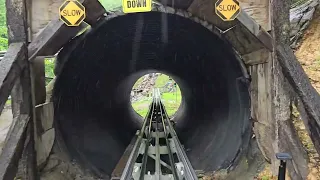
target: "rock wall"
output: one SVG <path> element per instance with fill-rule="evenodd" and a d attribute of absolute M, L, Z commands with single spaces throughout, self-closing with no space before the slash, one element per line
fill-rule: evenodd
<path fill-rule="evenodd" d="M 290 38 L 291 48 L 296 49 L 299 45 L 299 40 L 302 36 L 303 32 L 305 31 L 313 17 L 313 15 L 317 6 L 319 6 L 320 2 L 320 0 L 308 0 L 302 4 L 294 7 L 290 10 L 290 19 L 291 27 Z"/>

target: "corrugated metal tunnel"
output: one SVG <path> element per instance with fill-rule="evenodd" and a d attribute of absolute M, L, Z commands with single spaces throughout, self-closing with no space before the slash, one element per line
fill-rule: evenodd
<path fill-rule="evenodd" d="M 194 168 L 209 171 L 230 166 L 241 152 L 247 146 L 250 136 L 251 126 L 249 122 L 250 112 L 250 98 L 247 84 L 242 81 L 244 75 L 239 62 L 230 46 L 213 33 L 201 25 L 185 18 L 175 15 L 158 12 L 135 13 L 104 20 L 99 26 L 93 28 L 87 33 L 75 39 L 62 50 L 58 57 L 57 78 L 54 89 L 53 99 L 55 106 L 55 120 L 62 137 L 71 156 L 81 162 L 87 164 L 102 173 L 110 174 L 137 130 L 141 124 L 141 119 L 132 108 L 130 101 L 130 92 L 134 84 L 139 77 L 150 72 L 161 72 L 173 77 L 180 87 L 182 94 L 182 102 L 176 117 L 178 134 L 181 141 L 188 150 L 187 153 Z"/>

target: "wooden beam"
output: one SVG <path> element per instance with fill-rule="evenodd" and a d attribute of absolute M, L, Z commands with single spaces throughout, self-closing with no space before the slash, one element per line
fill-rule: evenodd
<path fill-rule="evenodd" d="M 5 144 L 5 145 L 0 156 L 0 180 L 10 180 L 15 178 L 17 171 L 18 163 L 21 157 L 24 147 L 24 142 L 26 138 L 26 135 L 25 130 L 27 126 L 29 119 L 29 115 L 24 114 L 15 118 L 13 121 L 14 123 L 12 132 L 9 137 Z"/>
<path fill-rule="evenodd" d="M 268 162 L 271 162 L 275 154 L 272 146 L 274 138 L 274 121 L 272 117 L 272 72 L 272 54 L 269 49 L 271 48 L 273 52 L 271 40 L 270 42 L 269 48 L 264 48 L 250 53 L 242 54 L 242 58 L 246 64 L 250 65 L 251 82 L 250 85 L 251 109 L 251 116 L 253 120 L 253 128 L 260 151 Z M 240 10 L 247 13 L 241 13 L 237 19 L 243 24 L 249 25 L 253 21 L 251 25 L 246 28 L 247 32 L 255 36 L 263 36 L 267 32 L 259 33 L 259 29 L 262 27 L 267 27 L 267 30 L 270 30 L 269 4 L 269 0 L 238 0 L 242 9 Z M 267 33 L 267 39 L 270 39 L 270 35 Z M 255 23 L 252 19 L 259 22 L 259 24 Z"/>
<path fill-rule="evenodd" d="M 27 31 L 28 27 L 27 22 L 27 17 L 26 0 L 6 0 L 7 23 L 10 47 L 16 48 L 12 54 L 7 54 L 9 65 L 8 67 L 5 63 L 5 76 L 9 78 L 9 83 L 7 78 L 0 82 L 8 81 L 6 83 L 9 88 L 5 91 L 6 95 L 1 93 L 3 99 L 7 94 L 9 89 L 15 84 L 11 92 L 12 100 L 12 109 L 14 120 L 12 125 L 11 132 L 8 136 L 2 153 L 0 156 L 0 180 L 15 179 L 18 169 L 18 165 L 21 164 L 28 169 L 23 173 L 23 179 L 36 179 L 36 167 L 34 166 L 35 162 L 33 136 L 33 126 L 29 124 L 29 131 L 25 131 L 30 119 L 31 105 L 31 87 L 29 66 L 28 59 L 28 53 L 26 45 L 28 42 L 28 36 Z M 20 159 L 24 150 L 28 160 L 24 162 L 20 160 Z M 24 148 L 26 137 L 31 137 L 27 145 L 27 149 Z"/>
<path fill-rule="evenodd" d="M 292 87 L 301 85 L 299 84 L 290 83 L 290 81 L 285 73 L 284 69 L 288 69 L 289 67 L 294 66 L 292 70 L 298 70 L 298 73 L 293 76 L 295 78 L 304 78 L 303 81 L 308 81 L 308 77 L 303 75 L 303 71 L 300 65 L 289 46 L 290 40 L 290 21 L 289 14 L 291 0 L 272 0 L 270 5 L 271 15 L 271 26 L 274 48 L 272 66 L 272 95 L 271 93 L 272 101 L 272 114 L 274 131 L 273 142 L 271 145 L 273 148 L 275 153 L 280 152 L 285 152 L 291 154 L 292 160 L 287 163 L 288 174 L 291 179 L 307 179 L 308 173 L 308 157 L 294 127 L 292 116 L 292 108 L 291 106 L 295 96 Z M 279 160 L 273 156 L 271 169 L 273 169 L 274 175 L 278 173 Z M 285 53 L 293 56 L 283 56 L 282 51 L 280 54 L 278 47 L 288 47 Z M 288 64 L 282 63 L 284 61 L 290 62 Z M 305 92 L 306 88 L 301 90 Z M 310 81 L 309 83 L 311 87 Z"/>
<path fill-rule="evenodd" d="M 299 107 L 299 111 L 302 110 L 302 114 L 305 126 L 308 128 L 309 134 L 318 153 L 320 154 L 320 95 L 312 85 L 307 75 L 299 62 L 296 58 L 291 48 L 287 45 L 277 46 L 276 52 L 277 52 L 279 62 L 282 68 L 283 73 L 290 83 L 294 90 L 297 94 L 303 106 Z"/>
<path fill-rule="evenodd" d="M 33 135 L 32 124 L 27 122 L 30 122 L 31 100 L 30 73 L 27 66 L 22 72 L 15 82 L 15 85 L 12 90 L 12 107 L 13 115 L 14 119 L 12 125 L 12 130 L 8 133 L 4 148 L 2 153 L 0 156 L 0 180 L 14 179 L 18 170 L 18 165 L 23 151 L 25 151 L 27 161 L 22 166 L 28 168 L 26 172 L 22 174 L 24 179 L 35 179 L 36 174 L 35 173 L 34 161 L 35 159 L 34 152 Z M 26 133 L 27 126 L 29 126 L 30 132 Z M 26 137 L 29 136 L 28 144 L 26 144 Z M 25 54 L 24 61 L 27 62 L 27 57 Z M 24 149 L 25 145 L 28 145 L 28 150 Z"/>
<path fill-rule="evenodd" d="M 266 48 L 271 51 L 273 51 L 272 37 L 271 36 L 268 32 L 263 29 L 261 25 L 257 24 L 257 22 L 249 16 L 246 12 L 242 11 L 241 12 L 237 18 L 236 18 L 242 25 L 244 27 L 258 39 L 264 46 Z"/>
<path fill-rule="evenodd" d="M 37 105 L 45 103 L 46 97 L 45 77 L 45 72 L 44 57 L 40 56 L 35 58 L 33 62 L 30 63 L 31 79 L 32 88 L 34 92 L 33 94 L 32 92 L 32 97 L 34 97 L 33 102 L 34 102 L 33 106 L 36 107 Z M 35 113 L 33 118 L 37 137 L 39 137 L 43 132 L 42 124 L 41 121 L 42 121 L 36 112 Z"/>
<path fill-rule="evenodd" d="M 35 158 L 33 138 L 33 130 L 32 121 L 30 120 L 31 102 L 30 73 L 28 68 L 25 68 L 18 79 L 17 79 L 14 87 L 12 91 L 12 107 L 13 115 L 14 119 L 12 125 L 12 131 L 8 134 L 2 154 L 0 156 L 1 165 L 0 166 L 0 179 L 3 180 L 10 179 L 14 179 L 18 170 L 18 165 L 20 160 L 22 156 L 23 151 L 26 156 L 27 161 L 21 162 L 27 170 L 21 174 L 23 179 L 35 179 L 36 175 L 35 166 Z M 27 125 L 31 131 L 26 132 Z M 29 139 L 26 143 L 26 137 L 29 137 Z M 29 148 L 25 150 L 25 144 Z M 27 63 L 27 56 L 25 56 L 25 60 Z"/>
<path fill-rule="evenodd" d="M 86 10 L 86 15 L 85 22 L 92 26 L 94 26 L 97 22 L 106 12 L 105 8 L 101 5 L 100 1 L 96 0 L 85 0 L 82 4 L 85 6 Z"/>
<path fill-rule="evenodd" d="M 87 23 L 83 23 L 77 27 L 69 27 L 64 24 L 60 19 L 55 19 L 50 22 L 28 46 L 29 56 L 29 61 L 31 61 L 37 56 L 44 56 L 53 55 L 57 53 L 67 42 L 78 34 L 82 30 L 87 27 Z M 106 12 L 104 8 L 98 0 L 82 0 L 83 4 L 86 8 L 86 17 L 85 21 L 93 27 L 97 22 Z"/>
<path fill-rule="evenodd" d="M 262 64 L 267 63 L 270 59 L 270 55 L 268 54 L 269 52 L 266 48 L 262 48 L 262 49 L 255 51 L 251 53 L 242 55 L 242 58 L 245 64 L 247 65 L 251 65 Z"/>
<path fill-rule="evenodd" d="M 238 17 L 234 21 L 230 21 L 226 22 L 220 19 L 215 13 L 215 1 L 209 0 L 194 0 L 188 9 L 189 12 L 198 17 L 209 22 L 219 28 L 224 36 L 234 47 L 241 55 L 251 53 L 260 49 L 265 48 L 269 50 L 270 52 L 273 51 L 272 39 L 270 35 L 259 25 L 249 16 L 245 13 L 247 12 L 241 11 Z"/>
<path fill-rule="evenodd" d="M 32 95 L 33 99 L 33 105 L 35 108 L 33 112 L 33 125 L 35 130 L 34 133 L 35 144 L 37 155 L 37 167 L 40 167 L 45 164 L 48 157 L 50 153 L 54 142 L 55 132 L 52 126 L 53 114 L 53 108 L 52 103 L 50 107 L 50 105 L 44 106 L 46 99 L 45 75 L 44 57 L 38 56 L 34 61 L 30 63 L 31 75 L 31 82 L 33 91 Z M 43 116 L 45 110 L 49 110 L 47 109 L 52 108 L 50 112 L 52 113 L 47 114 L 51 117 Z M 51 124 L 52 129 L 48 129 L 48 127 L 44 127 L 43 124 Z M 42 107 L 47 107 L 45 109 Z M 37 91 L 37 93 L 34 92 Z"/>
<path fill-rule="evenodd" d="M 25 57 L 27 53 L 27 49 L 25 43 L 14 43 L 10 44 L 6 54 L 0 62 L 0 115 L 6 102 L 10 94 L 15 82 L 18 78 L 20 75 L 22 70 L 26 65 L 26 61 L 24 61 L 24 57 Z"/>
<path fill-rule="evenodd" d="M 26 5 L 24 0 L 6 0 L 6 16 L 8 32 L 8 43 L 21 42 L 26 42 L 28 37 L 27 32 L 27 28 L 23 28 L 28 26 L 27 25 Z"/>
<path fill-rule="evenodd" d="M 194 0 L 157 0 L 157 1 L 166 6 L 168 6 L 172 7 L 176 9 L 180 9 L 187 10 L 188 8 Z"/>
<path fill-rule="evenodd" d="M 29 61 L 31 61 L 37 56 L 55 55 L 61 48 L 64 44 L 65 44 L 72 38 L 81 30 L 86 27 L 86 24 L 84 23 L 77 27 L 70 27 L 66 26 L 63 22 L 58 19 L 55 19 L 50 22 L 33 41 L 29 44 L 28 48 L 29 54 Z"/>

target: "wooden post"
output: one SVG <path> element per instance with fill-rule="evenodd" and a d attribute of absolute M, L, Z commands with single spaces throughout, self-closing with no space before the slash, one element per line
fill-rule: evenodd
<path fill-rule="evenodd" d="M 275 153 L 272 146 L 274 138 L 274 131 L 272 113 L 271 109 L 272 105 L 272 97 L 271 95 L 272 91 L 271 87 L 272 81 L 272 53 L 270 52 L 264 51 L 259 54 L 249 54 L 251 59 L 261 59 L 262 57 L 267 60 L 263 63 L 253 65 L 249 67 L 250 72 L 252 80 L 250 90 L 251 88 L 251 116 L 254 120 L 254 130 L 257 140 L 258 145 L 262 153 L 267 160 L 267 161 L 271 162 L 271 158 Z M 242 10 L 248 13 L 249 17 L 250 16 L 267 31 L 270 31 L 269 4 L 268 0 L 239 0 Z"/>
<path fill-rule="evenodd" d="M 252 117 L 257 121 L 254 124 L 254 129 L 260 149 L 268 161 L 269 160 L 272 164 L 272 169 L 274 174 L 277 174 L 279 162 L 275 157 L 275 153 L 280 152 L 289 152 L 293 157 L 293 161 L 288 162 L 288 169 L 292 178 L 299 179 L 306 176 L 306 169 L 307 163 L 304 157 L 305 154 L 302 148 L 302 145 L 295 131 L 291 118 L 291 98 L 289 93 L 290 89 L 287 84 L 286 80 L 283 76 L 276 57 L 274 53 L 265 53 L 269 58 L 268 63 L 255 65 L 250 67 L 252 78 L 252 82 L 251 86 L 252 92 L 251 96 L 252 100 Z M 273 34 L 273 45 L 278 44 L 281 42 L 288 43 L 288 36 L 285 35 L 283 29 L 279 29 L 281 23 L 288 27 L 289 19 L 289 8 L 290 2 L 285 2 L 288 4 L 278 3 L 275 8 L 275 4 L 276 0 L 270 5 L 268 0 L 261 0 L 257 1 L 247 0 L 240 0 L 242 8 L 245 11 L 261 25 Z M 275 32 L 279 34 L 275 37 Z"/>
<path fill-rule="evenodd" d="M 59 51 L 68 41 L 74 37 L 82 30 L 87 27 L 87 24 L 83 22 L 80 26 L 76 27 L 68 27 L 59 19 L 58 14 L 58 8 L 57 10 L 57 17 L 50 19 L 44 19 L 48 21 L 48 23 L 36 37 L 34 37 L 32 41 L 28 47 L 29 51 L 29 60 L 31 61 L 38 56 L 44 56 L 53 55 Z M 80 0 L 86 8 L 86 17 L 85 21 L 93 27 L 103 15 L 106 11 L 98 0 Z M 32 11 L 36 12 L 39 10 L 35 9 Z M 37 21 L 33 26 L 37 26 Z M 34 29 L 34 31 L 41 30 L 39 29 Z"/>
<path fill-rule="evenodd" d="M 12 91 L 12 108 L 14 119 L 10 133 L 7 138 L 6 143 L 0 156 L 0 180 L 14 179 L 18 170 L 19 161 L 26 144 L 27 147 L 24 152 L 26 159 L 26 163 L 22 166 L 26 170 L 23 179 L 35 179 L 34 154 L 32 126 L 29 125 L 28 132 L 26 128 L 30 119 L 31 93 L 30 75 L 28 63 L 28 53 L 26 45 L 28 41 L 27 28 L 27 21 L 26 4 L 25 0 L 6 0 L 7 18 L 8 33 L 10 45 L 8 51 L 13 51 L 6 55 L 7 62 L 13 62 L 3 66 L 9 71 L 5 71 L 5 76 L 0 75 L 0 80 L 4 77 L 10 78 L 8 83 L 8 79 L 3 79 L 4 84 L 1 84 L 1 90 L 5 90 L 6 93 L 11 90 L 13 83 L 16 79 L 15 86 Z M 7 94 L 1 94 L 2 96 L 6 96 Z M 26 143 L 25 143 L 26 139 L 30 140 Z M 7 88 L 3 87 L 7 86 Z"/>
<path fill-rule="evenodd" d="M 272 163 L 272 169 L 274 174 L 277 174 L 279 162 L 275 157 L 275 153 L 282 152 L 289 152 L 293 157 L 293 161 L 288 163 L 288 169 L 292 178 L 296 179 L 296 178 L 300 179 L 306 175 L 306 167 L 307 163 L 304 157 L 305 153 L 303 152 L 302 145 L 297 136 L 291 120 L 291 101 L 288 86 L 279 66 L 275 54 L 268 52 L 263 52 L 264 56 L 268 56 L 268 63 L 254 65 L 250 67 L 252 79 L 251 88 L 252 112 L 252 118 L 256 120 L 254 124 L 254 131 L 256 135 L 259 146 L 266 159 Z M 288 30 L 283 31 L 283 27 L 288 27 L 289 19 L 289 8 L 290 2 L 281 2 L 274 0 L 273 4 L 267 0 L 240 0 L 240 4 L 243 10 L 245 11 L 263 27 L 268 31 L 272 32 L 274 37 L 276 31 L 277 35 L 273 41 L 274 47 L 281 42 L 288 42 L 288 36 L 285 36 Z M 285 25 L 279 29 L 281 23 Z M 278 5 L 274 5 L 276 1 Z"/>
<path fill-rule="evenodd" d="M 45 67 L 44 62 L 45 58 L 40 56 L 36 58 L 30 63 L 31 75 L 31 82 L 33 91 L 32 95 L 33 115 L 34 136 L 36 155 L 37 167 L 42 166 L 46 161 L 51 151 L 53 144 L 55 136 L 54 129 L 52 129 L 52 123 L 50 123 L 53 118 L 53 113 L 50 113 L 51 117 L 44 116 L 46 110 L 50 109 L 50 105 L 43 106 L 46 100 L 45 74 Z M 51 124 L 51 127 L 44 127 L 45 124 Z M 37 91 L 37 93 L 34 92 Z"/>
<path fill-rule="evenodd" d="M 289 18 L 291 0 L 271 0 L 271 24 L 274 48 L 273 59 L 273 96 L 273 115 L 275 122 L 275 135 L 274 150 L 278 152 L 287 152 L 292 156 L 292 160 L 287 162 L 288 174 L 292 179 L 307 179 L 308 173 L 308 166 L 307 155 L 294 127 L 292 118 L 292 104 L 293 100 L 292 87 L 283 73 L 283 67 L 280 66 L 279 59 L 279 54 L 277 50 L 277 46 L 289 46 L 290 42 L 290 22 Z M 279 167 L 273 166 L 274 171 L 277 171 Z M 280 162 L 274 159 L 278 163 L 273 163 L 277 166 Z"/>

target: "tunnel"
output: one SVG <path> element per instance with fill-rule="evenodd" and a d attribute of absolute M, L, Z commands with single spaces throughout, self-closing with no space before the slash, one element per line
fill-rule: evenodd
<path fill-rule="evenodd" d="M 142 76 L 151 72 L 160 72 L 171 76 L 180 87 L 182 95 L 182 102 L 175 117 L 177 134 L 186 151 L 192 165 L 196 170 L 213 171 L 223 168 L 227 168 L 235 164 L 239 156 L 244 153 L 249 141 L 251 132 L 249 84 L 244 81 L 244 71 L 236 54 L 230 44 L 200 24 L 182 16 L 153 11 L 154 12 L 128 14 L 104 19 L 96 26 L 69 42 L 60 52 L 57 58 L 56 71 L 57 78 L 54 86 L 53 97 L 55 112 L 55 124 L 70 156 L 85 166 L 96 172 L 110 176 L 126 148 L 143 122 L 141 117 L 134 111 L 130 103 L 130 92 L 135 82 Z"/>

